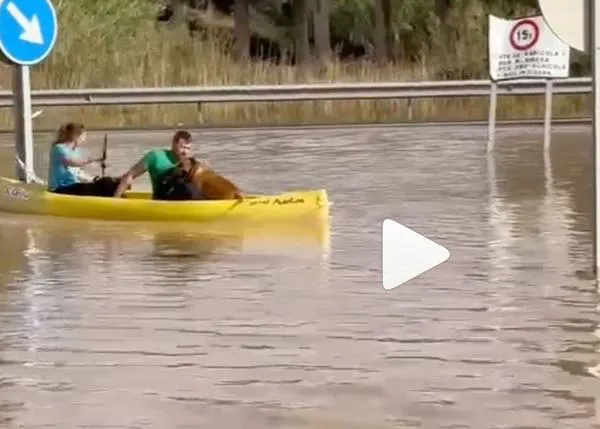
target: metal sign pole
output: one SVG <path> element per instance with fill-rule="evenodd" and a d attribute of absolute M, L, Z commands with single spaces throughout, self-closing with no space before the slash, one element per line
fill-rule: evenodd
<path fill-rule="evenodd" d="M 551 78 L 546 79 L 545 92 L 545 102 L 544 125 L 544 138 L 543 142 L 544 146 L 544 157 L 548 153 L 550 149 L 551 135 L 552 119 L 553 105 L 553 82 Z"/>
<path fill-rule="evenodd" d="M 567 9 L 563 0 L 538 0 L 538 4 L 547 23 L 555 34 L 571 47 L 581 52 L 589 53 L 591 57 L 592 69 L 593 108 L 592 117 L 593 151 L 593 166 L 594 176 L 593 197 L 594 201 L 593 218 L 593 252 L 594 258 L 593 269 L 597 281 L 600 280 L 600 128 L 600 68 L 600 0 L 590 0 L 574 2 Z"/>
<path fill-rule="evenodd" d="M 589 27 L 591 29 L 590 39 L 592 67 L 593 105 L 593 151 L 594 191 L 594 269 L 597 280 L 600 273 L 600 172 L 600 130 L 598 129 L 600 122 L 600 0 L 589 0 L 590 10 L 587 18 L 591 21 Z"/>
<path fill-rule="evenodd" d="M 15 131 L 15 142 L 16 154 L 19 160 L 23 161 L 23 167 L 17 161 L 16 170 L 17 179 L 30 184 L 31 179 L 31 175 L 34 169 L 32 117 L 31 96 L 30 71 L 29 66 L 13 65 L 13 88 Z"/>
<path fill-rule="evenodd" d="M 490 91 L 489 105 L 488 118 L 488 141 L 486 149 L 487 153 L 491 153 L 495 146 L 495 136 L 497 113 L 497 83 L 494 81 L 492 81 Z"/>

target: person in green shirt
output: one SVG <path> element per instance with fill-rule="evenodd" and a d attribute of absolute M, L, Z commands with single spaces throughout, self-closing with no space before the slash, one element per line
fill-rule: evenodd
<path fill-rule="evenodd" d="M 123 175 L 114 195 L 117 199 L 122 196 L 136 178 L 147 172 L 149 174 L 152 187 L 153 199 L 163 199 L 162 197 L 167 190 L 164 189 L 164 180 L 174 169 L 180 160 L 190 157 L 192 148 L 192 138 L 189 132 L 181 130 L 176 132 L 173 136 L 170 149 L 156 149 L 148 152 L 137 162 L 133 165 L 125 175 Z"/>

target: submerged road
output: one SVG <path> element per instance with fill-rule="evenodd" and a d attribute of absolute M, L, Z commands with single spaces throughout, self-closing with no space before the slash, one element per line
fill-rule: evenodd
<path fill-rule="evenodd" d="M 591 213 L 593 207 L 590 126 L 555 128 L 550 159 L 543 158 L 541 127 L 503 128 L 498 134 L 498 149 L 492 158 L 485 157 L 486 127 L 354 128 L 350 129 L 203 131 L 196 134 L 196 150 L 248 190 L 270 192 L 298 188 L 327 188 L 333 203 L 329 242 L 302 237 L 266 244 L 266 233 L 241 241 L 216 239 L 202 230 L 183 230 L 177 225 L 161 227 L 0 215 L 0 426 L 10 428 L 259 428 L 432 428 L 599 428 L 598 292 L 594 282 L 577 275 L 592 266 Z M 453 254 L 448 262 L 397 290 L 385 291 L 380 282 L 381 221 L 388 216 L 447 246 Z M 108 174 L 120 174 L 142 151 L 168 143 L 171 131 L 111 132 Z M 9 135 L 0 139 L 0 169 L 12 173 L 14 153 Z M 38 171 L 44 173 L 49 134 L 36 137 Z M 90 150 L 100 152 L 102 133 L 91 133 Z"/>

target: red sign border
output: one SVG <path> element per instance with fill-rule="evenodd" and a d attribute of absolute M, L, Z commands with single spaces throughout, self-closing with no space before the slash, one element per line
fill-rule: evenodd
<path fill-rule="evenodd" d="M 514 25 L 510 33 L 509 40 L 510 45 L 511 44 L 512 48 L 518 51 L 525 51 L 533 47 L 537 43 L 539 39 L 540 33 L 539 27 L 535 21 L 531 19 L 523 19 Z M 528 24 L 533 27 L 534 31 L 534 36 L 531 42 L 524 46 L 519 46 L 515 43 L 513 39 L 515 34 L 520 27 L 525 24 Z"/>

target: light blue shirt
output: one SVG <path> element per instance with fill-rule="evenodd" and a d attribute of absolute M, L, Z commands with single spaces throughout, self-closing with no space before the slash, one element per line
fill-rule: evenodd
<path fill-rule="evenodd" d="M 65 159 L 70 158 L 81 159 L 82 153 L 79 148 L 73 149 L 68 146 L 68 144 L 53 144 L 50 151 L 48 187 L 51 191 L 55 190 L 60 187 L 69 186 L 80 182 L 78 175 L 78 169 L 69 166 L 65 163 Z"/>

